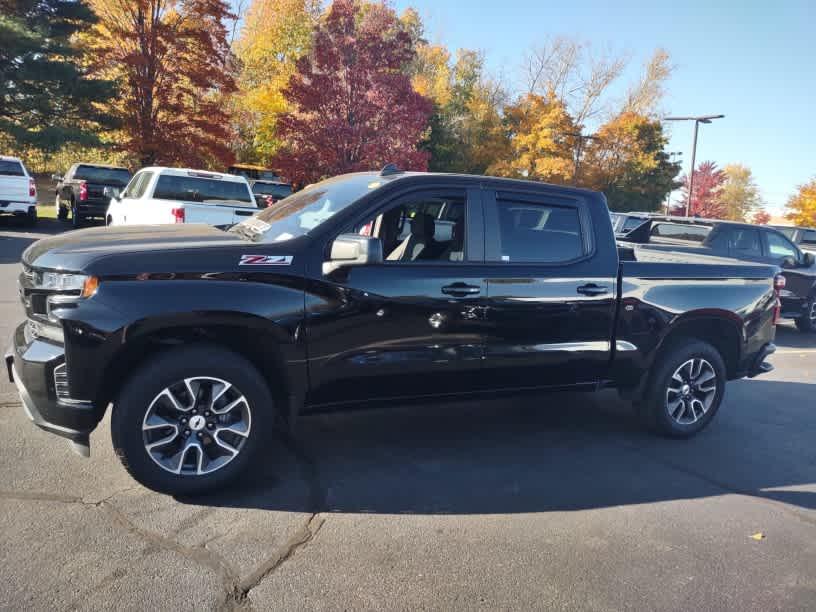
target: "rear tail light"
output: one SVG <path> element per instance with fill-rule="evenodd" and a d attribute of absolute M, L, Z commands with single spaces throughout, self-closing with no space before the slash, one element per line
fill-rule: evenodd
<path fill-rule="evenodd" d="M 781 306 L 780 291 L 786 287 L 786 279 L 781 273 L 774 276 L 773 286 L 775 291 L 775 303 L 773 317 L 773 323 L 777 324 L 781 317 Z"/>
<path fill-rule="evenodd" d="M 31 177 L 29 180 L 29 196 L 32 197 L 36 197 L 37 193 L 35 180 Z"/>
<path fill-rule="evenodd" d="M 185 223 L 185 208 L 173 208 L 171 211 L 175 223 Z"/>
<path fill-rule="evenodd" d="M 88 189 L 86 181 L 81 181 L 79 185 L 79 197 L 80 201 L 86 201 L 88 197 Z"/>

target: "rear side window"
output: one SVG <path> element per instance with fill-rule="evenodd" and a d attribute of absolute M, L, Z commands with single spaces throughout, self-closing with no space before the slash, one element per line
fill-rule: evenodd
<path fill-rule="evenodd" d="M 153 197 L 159 199 L 188 201 L 209 204 L 222 204 L 255 205 L 254 200 L 252 199 L 245 183 L 220 179 L 184 176 L 162 175 L 158 179 Z"/>
<path fill-rule="evenodd" d="M 25 176 L 21 162 L 6 160 L 0 160 L 0 176 Z"/>
<path fill-rule="evenodd" d="M 816 246 L 816 231 L 812 230 L 805 230 L 801 242 L 802 244 L 812 246 Z"/>
<path fill-rule="evenodd" d="M 527 262 L 554 263 L 570 261 L 582 256 L 585 252 L 578 209 L 572 207 L 503 199 L 497 199 L 496 203 L 498 216 L 499 236 L 499 260 L 503 262 Z"/>
<path fill-rule="evenodd" d="M 275 198 L 280 199 L 284 198 L 292 194 L 292 185 L 276 183 L 258 183 L 254 184 L 252 187 L 253 193 L 261 195 L 269 195 Z"/>
<path fill-rule="evenodd" d="M 742 229 L 732 229 L 729 233 L 729 249 L 734 253 L 741 255 L 756 256 L 758 257 L 762 255 L 759 230 L 740 228 Z"/>
<path fill-rule="evenodd" d="M 651 231 L 651 235 L 655 237 L 660 237 L 702 243 L 711 231 L 711 227 L 669 223 L 659 223 L 654 226 Z"/>
<path fill-rule="evenodd" d="M 120 186 L 126 186 L 132 176 L 127 169 L 121 168 L 112 168 L 84 165 L 79 165 L 75 171 L 74 178 L 78 180 L 84 180 L 93 183 L 99 183 L 107 185 Z"/>
<path fill-rule="evenodd" d="M 635 217 L 627 217 L 623 223 L 622 232 L 628 232 L 640 226 L 647 221 L 647 219 Z"/>

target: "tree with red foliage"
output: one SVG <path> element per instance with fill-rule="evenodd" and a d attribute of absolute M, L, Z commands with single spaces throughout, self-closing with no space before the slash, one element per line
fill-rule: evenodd
<path fill-rule="evenodd" d="M 227 165 L 232 159 L 229 119 L 223 98 L 236 90 L 230 64 L 231 57 L 227 37 L 226 21 L 233 17 L 225 0 L 89 0 L 100 21 L 84 36 L 83 41 L 94 57 L 93 72 L 120 83 L 120 95 L 110 102 L 109 112 L 120 119 L 124 132 L 115 139 L 141 166 L 176 163 L 193 166 Z"/>
<path fill-rule="evenodd" d="M 414 91 L 407 69 L 416 55 L 410 34 L 401 24 L 393 10 L 383 4 L 364 3 L 359 0 L 336 0 L 315 30 L 311 52 L 299 60 L 296 71 L 283 93 L 291 110 L 278 118 L 278 133 L 284 145 L 273 164 L 290 180 L 303 183 L 347 172 L 376 169 L 392 162 L 405 169 L 423 170 L 427 168 L 428 153 L 417 148 L 427 128 L 433 102 Z"/>
<path fill-rule="evenodd" d="M 758 209 L 754 214 L 752 218 L 752 223 L 755 225 L 765 225 L 769 223 L 771 219 L 771 215 L 763 209 Z"/>
<path fill-rule="evenodd" d="M 716 166 L 714 162 L 707 161 L 700 164 L 694 172 L 694 192 L 691 196 L 691 205 L 688 210 L 690 216 L 696 216 L 708 218 L 724 218 L 727 212 L 726 207 L 719 197 L 720 189 L 727 179 L 726 174 Z M 689 203 L 689 176 L 682 177 L 683 187 L 681 205 L 684 212 Z"/>

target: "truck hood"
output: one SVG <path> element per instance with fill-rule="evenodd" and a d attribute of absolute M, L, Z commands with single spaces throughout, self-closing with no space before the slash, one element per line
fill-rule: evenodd
<path fill-rule="evenodd" d="M 246 245 L 245 241 L 238 237 L 205 224 L 171 224 L 167 225 L 156 225 L 91 228 L 69 232 L 40 240 L 34 243 L 23 252 L 22 260 L 26 265 L 42 268 L 81 271 L 91 262 L 102 257 L 149 252 L 197 249 L 231 245 Z"/>

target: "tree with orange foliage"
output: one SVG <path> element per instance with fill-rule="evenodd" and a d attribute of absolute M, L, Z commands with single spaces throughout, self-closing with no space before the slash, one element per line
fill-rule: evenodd
<path fill-rule="evenodd" d="M 785 217 L 797 225 L 812 227 L 816 226 L 816 178 L 813 178 L 806 184 L 799 186 L 797 193 L 788 200 L 787 205 L 789 212 Z"/>
<path fill-rule="evenodd" d="M 123 127 L 119 144 L 143 166 L 157 164 L 180 164 L 195 166 L 226 165 L 232 158 L 229 120 L 223 98 L 235 90 L 225 21 L 232 16 L 225 0 L 90 0 L 100 20 L 85 36 L 84 41 L 94 52 L 93 72 L 120 83 L 120 96 L 111 104 L 110 113 L 119 117 Z"/>
<path fill-rule="evenodd" d="M 505 126 L 510 143 L 508 150 L 488 168 L 487 173 L 498 176 L 523 178 L 565 185 L 572 180 L 574 172 L 573 150 L 577 129 L 563 102 L 553 95 L 543 96 L 536 94 L 526 94 L 515 104 L 506 107 L 504 113 Z"/>
<path fill-rule="evenodd" d="M 771 221 L 771 216 L 768 212 L 763 209 L 759 209 L 753 214 L 752 221 L 753 225 L 766 225 Z"/>

